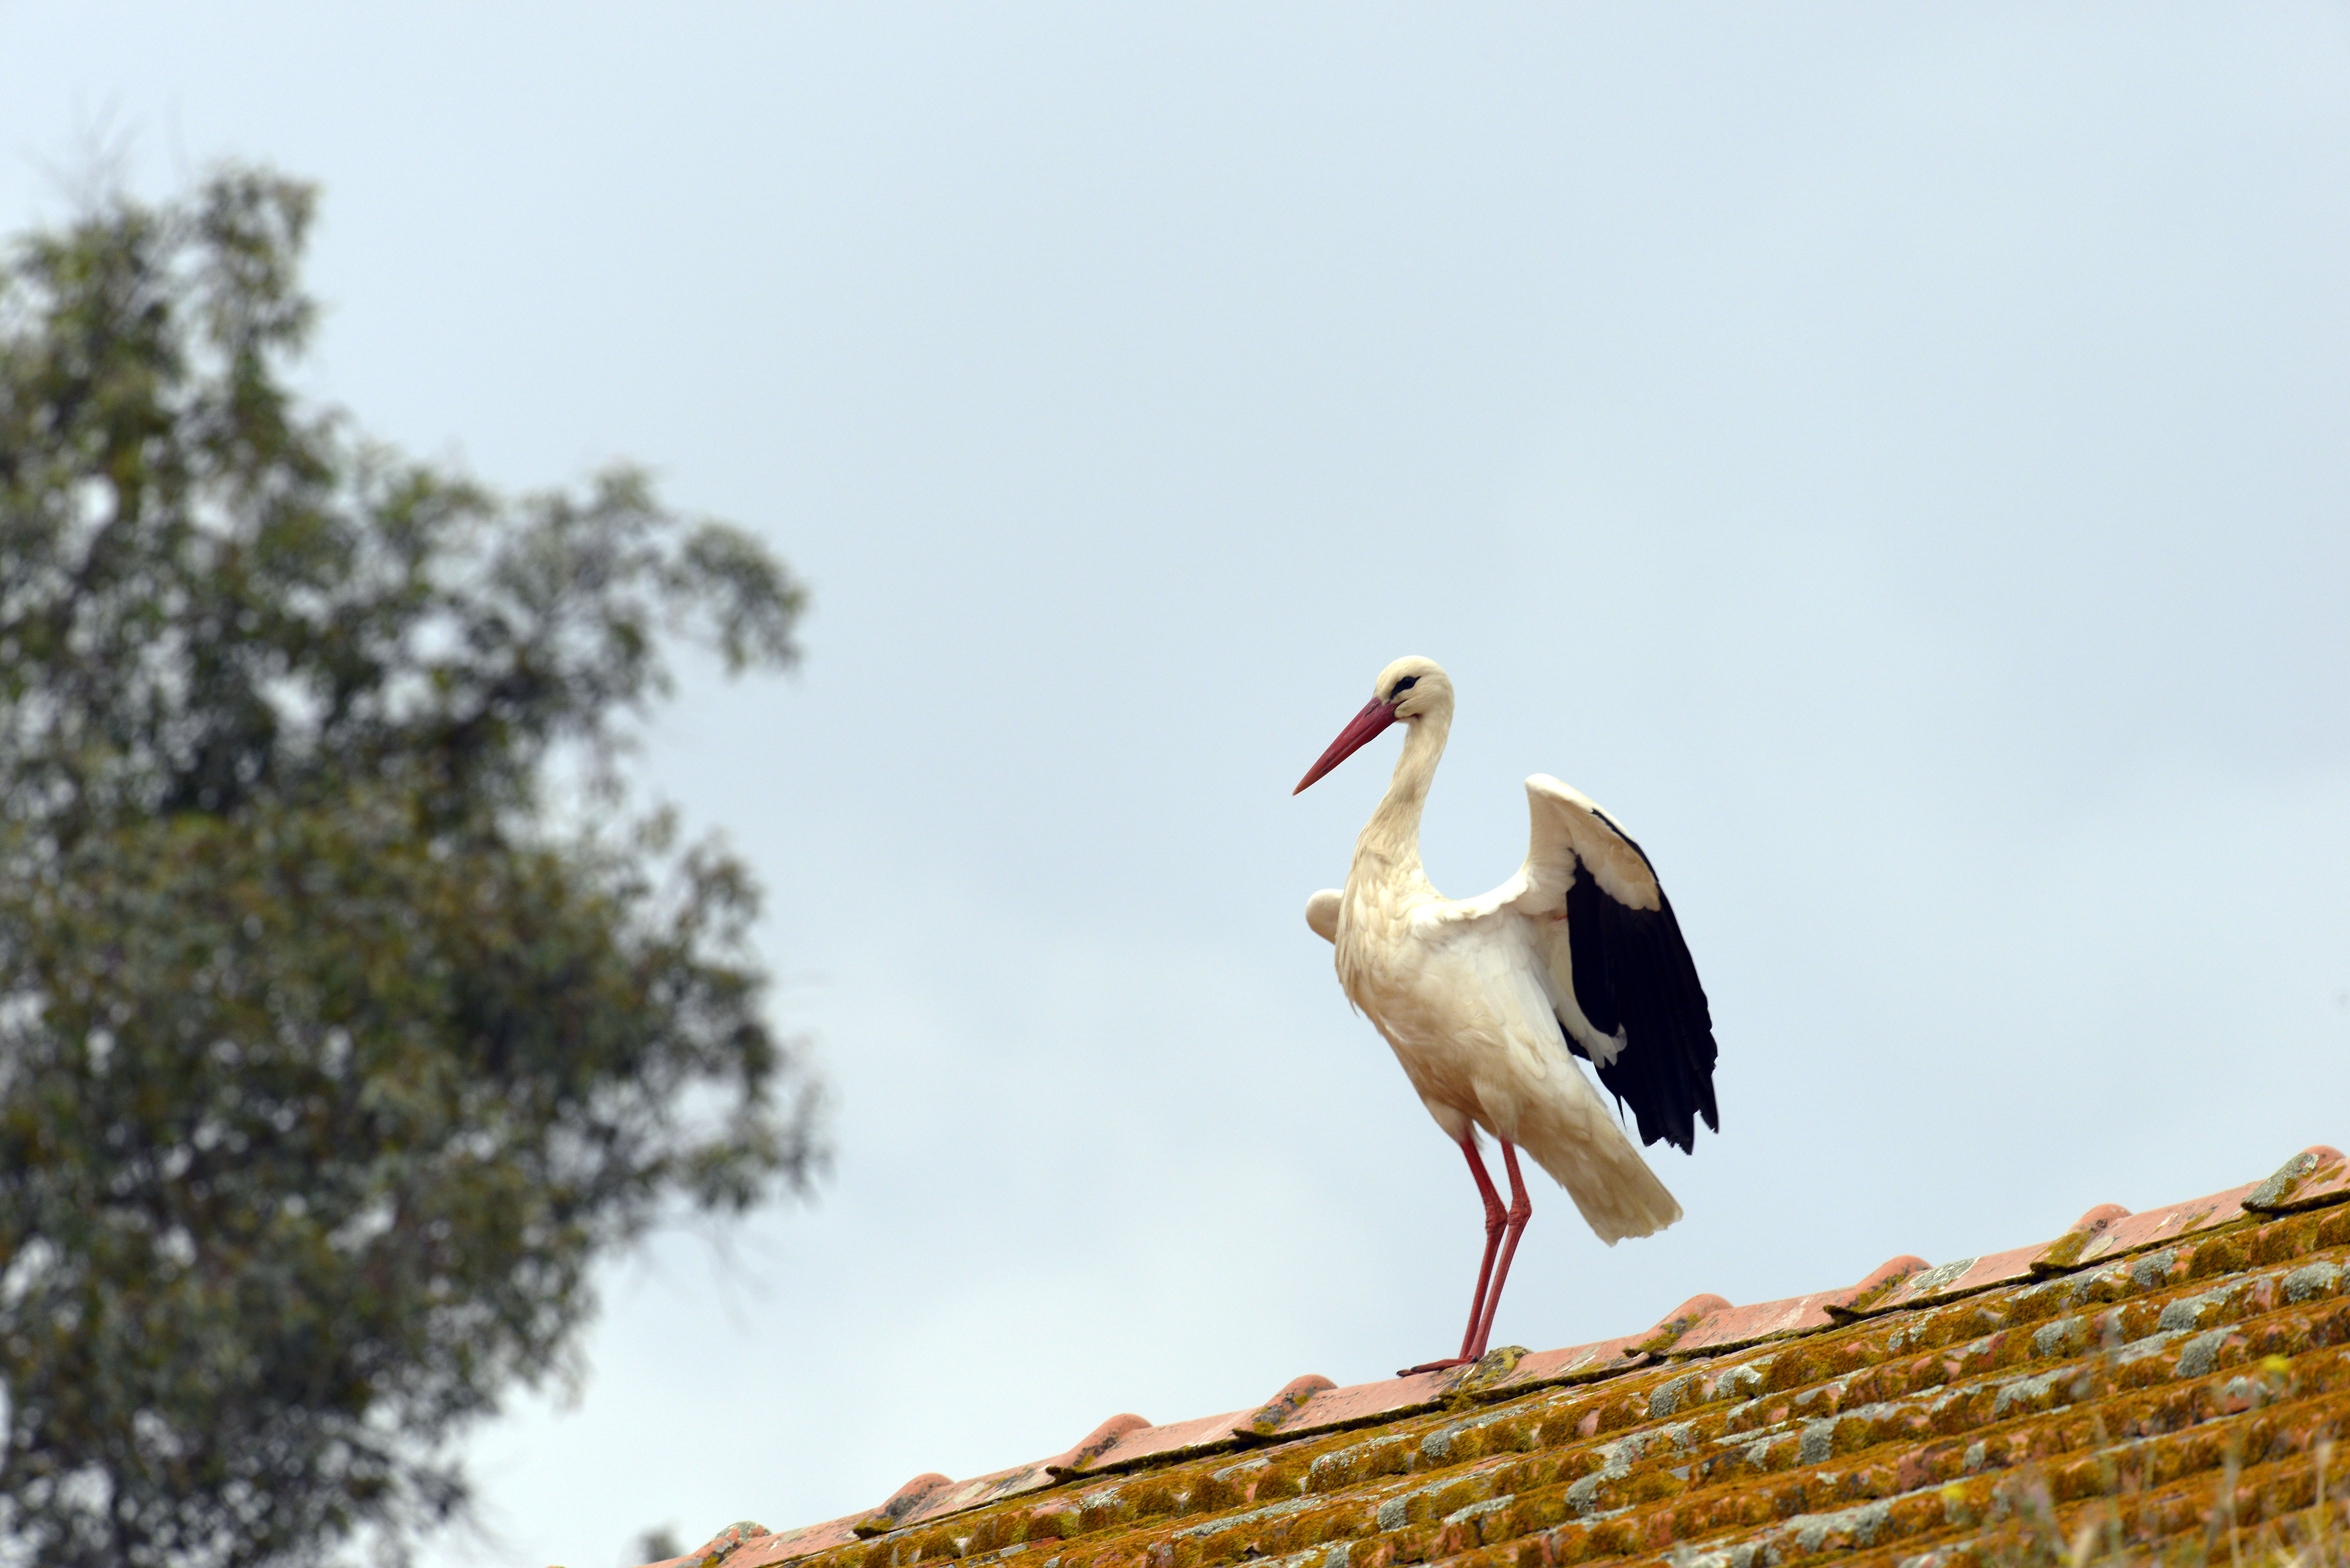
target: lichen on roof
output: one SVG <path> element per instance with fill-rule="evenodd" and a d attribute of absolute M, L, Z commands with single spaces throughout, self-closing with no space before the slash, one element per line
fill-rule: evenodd
<path fill-rule="evenodd" d="M 1166 1427 L 1115 1417 L 1063 1456 L 962 1482 L 921 1475 L 878 1509 L 780 1533 L 740 1523 L 665 1568 L 902 1568 L 1018 1562 L 1018 1568 L 1546 1568 L 1632 1558 L 1683 1568 L 1789 1568 L 1821 1561 L 1919 1568 L 2147 1561 L 2350 1566 L 2350 1521 L 2332 1442 L 2350 1416 L 2350 1165 L 2324 1147 L 2298 1154 L 2267 1181 L 2134 1216 L 2106 1204 L 2052 1242 L 1940 1265 L 1898 1258 L 1847 1289 L 1744 1307 L 1700 1295 L 1642 1334 L 1561 1351 L 1497 1350 L 1476 1366 L 1343 1389 L 1300 1377 L 1259 1407 Z"/>

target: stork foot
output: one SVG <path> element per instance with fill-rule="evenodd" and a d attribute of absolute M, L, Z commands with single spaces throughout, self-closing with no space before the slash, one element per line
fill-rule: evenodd
<path fill-rule="evenodd" d="M 1475 1358 L 1464 1356 L 1456 1356 L 1400 1369 L 1398 1376 L 1409 1376 L 1425 1373 L 1446 1370 L 1460 1366 L 1472 1365 Z"/>

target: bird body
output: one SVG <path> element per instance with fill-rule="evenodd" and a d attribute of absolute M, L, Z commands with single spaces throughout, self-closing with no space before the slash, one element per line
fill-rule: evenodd
<path fill-rule="evenodd" d="M 1343 991 L 1385 1037 L 1432 1119 L 1465 1152 L 1488 1207 L 1487 1274 L 1505 1218 L 1476 1150 L 1479 1128 L 1500 1142 L 1513 1179 L 1510 1245 L 1530 1208 L 1518 1183 L 1513 1147 L 1523 1147 L 1562 1185 L 1603 1241 L 1648 1235 L 1681 1218 L 1681 1210 L 1572 1058 L 1590 1060 L 1613 1095 L 1634 1108 L 1644 1139 L 1692 1147 L 1695 1116 L 1719 1127 L 1711 1082 L 1715 1049 L 1705 1000 L 1670 908 L 1642 851 L 1589 799 L 1545 774 L 1526 780 L 1534 829 L 1528 857 L 1514 877 L 1481 898 L 1448 900 L 1428 881 L 1418 849 L 1421 808 L 1448 736 L 1454 701 L 1449 678 L 1430 659 L 1401 659 L 1382 671 L 1372 701 L 1298 786 L 1301 791 L 1391 722 L 1409 726 L 1388 793 L 1357 838 L 1345 888 L 1316 893 L 1307 906 L 1308 925 L 1332 942 Z M 1482 1354 L 1491 1318 L 1483 1272 L 1462 1355 Z"/>

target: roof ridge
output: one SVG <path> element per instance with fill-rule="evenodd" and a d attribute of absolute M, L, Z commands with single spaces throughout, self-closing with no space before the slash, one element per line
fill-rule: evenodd
<path fill-rule="evenodd" d="M 1118 1477 L 1224 1452 L 1243 1452 L 1447 1410 L 1472 1417 L 1444 1431 L 1480 1424 L 1475 1412 L 1541 1391 L 1611 1380 L 1643 1369 L 1688 1366 L 1762 1345 L 2099 1269 L 2227 1230 L 2350 1200 L 2350 1158 L 2323 1144 L 2293 1154 L 2267 1179 L 2134 1214 L 2116 1204 L 2100 1204 L 2048 1242 L 1935 1265 L 1908 1254 L 1890 1259 L 1848 1287 L 1741 1306 L 1709 1293 L 1681 1303 L 1644 1332 L 1546 1352 L 1501 1346 L 1473 1365 L 1339 1387 L 1317 1374 L 1294 1378 L 1259 1407 L 1159 1426 L 1129 1413 L 1112 1417 L 1070 1449 L 1048 1459 L 960 1481 L 928 1472 L 907 1482 L 879 1508 L 776 1533 L 744 1521 L 662 1568 L 781 1563 L 866 1539 L 889 1538 L 1002 1501 L 1085 1479 Z M 1694 1373 L 1661 1382 L 1644 1407 L 1652 1420 L 1671 1415 L 1699 1380 Z M 2251 1277 L 2239 1267 L 2226 1290 L 2249 1289 Z M 2158 1333 L 2177 1338 L 2168 1308 Z M 1243 1459 L 1234 1469 L 1262 1469 L 1267 1460 Z"/>

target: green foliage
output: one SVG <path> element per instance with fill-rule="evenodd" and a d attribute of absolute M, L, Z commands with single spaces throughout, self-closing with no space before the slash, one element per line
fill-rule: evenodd
<path fill-rule="evenodd" d="M 296 275 L 312 191 L 260 171 L 227 171 L 175 206 L 116 200 L 21 244 L 0 273 L 0 1380 L 5 1394 L 0 1542 L 47 1565 L 315 1562 L 363 1528 L 393 1543 L 462 1510 L 465 1486 L 447 1442 L 511 1386 L 559 1370 L 588 1311 L 593 1262 L 677 1211 L 738 1211 L 815 1169 L 811 1082 L 761 1017 L 763 979 L 742 941 L 756 897 L 743 867 L 712 847 L 678 849 L 666 816 L 625 819 L 613 762 L 631 720 L 669 690 L 663 649 L 681 636 L 707 641 L 733 670 L 788 663 L 801 590 L 747 535 L 676 518 L 634 472 L 515 504 L 362 442 L 293 398 L 283 377 L 316 316 Z M 563 776 L 588 784 L 577 826 L 556 826 L 552 793 Z"/>

